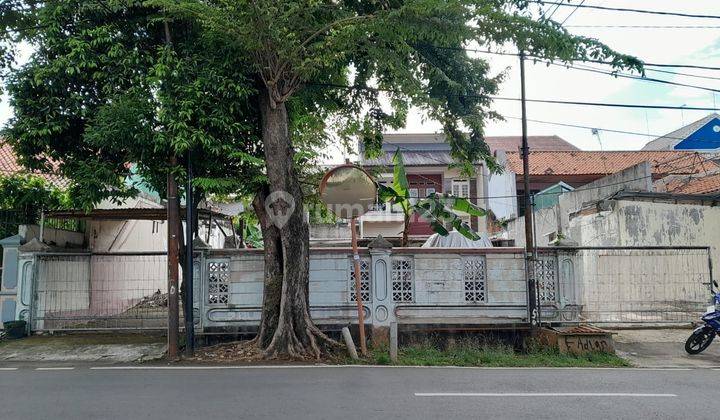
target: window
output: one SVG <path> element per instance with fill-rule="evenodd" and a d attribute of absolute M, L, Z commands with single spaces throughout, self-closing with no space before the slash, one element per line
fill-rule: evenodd
<path fill-rule="evenodd" d="M 469 198 L 470 194 L 470 185 L 468 180 L 452 180 L 452 194 L 457 197 Z"/>
<path fill-rule="evenodd" d="M 419 195 L 419 191 L 418 188 L 409 188 L 409 193 L 410 199 L 409 201 L 411 205 L 417 204 Z"/>
<path fill-rule="evenodd" d="M 435 188 L 430 187 L 425 189 L 425 196 L 427 197 L 435 193 Z"/>

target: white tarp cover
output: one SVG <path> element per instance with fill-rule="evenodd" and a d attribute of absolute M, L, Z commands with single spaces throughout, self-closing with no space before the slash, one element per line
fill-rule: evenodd
<path fill-rule="evenodd" d="M 436 233 L 430 236 L 422 246 L 424 248 L 429 248 L 433 247 L 440 248 L 477 248 L 494 247 L 488 238 L 486 234 L 482 233 L 478 234 L 481 238 L 479 240 L 473 241 L 467 238 L 457 231 L 453 229 L 446 237 Z"/>

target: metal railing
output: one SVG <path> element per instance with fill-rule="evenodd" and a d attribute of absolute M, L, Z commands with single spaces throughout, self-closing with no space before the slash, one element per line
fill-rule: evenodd
<path fill-rule="evenodd" d="M 167 322 L 167 262 L 165 253 L 136 253 L 74 254 L 49 253 L 36 255 L 33 280 L 31 324 L 33 330 L 92 330 L 115 329 L 165 329 Z"/>
<path fill-rule="evenodd" d="M 712 297 L 712 261 L 709 247 L 678 246 L 674 247 L 582 247 L 574 248 L 579 266 L 575 267 L 576 285 L 580 287 L 580 300 L 582 304 L 581 321 L 602 324 L 662 324 L 689 323 L 698 320 Z"/>

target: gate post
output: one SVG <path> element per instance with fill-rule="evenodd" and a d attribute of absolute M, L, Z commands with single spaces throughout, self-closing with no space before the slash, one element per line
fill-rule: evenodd
<path fill-rule="evenodd" d="M 194 255 L 193 274 L 193 290 L 194 328 L 196 333 L 201 334 L 204 327 L 204 322 L 206 315 L 205 311 L 207 285 L 206 286 L 207 278 L 207 254 L 211 247 L 198 237 L 193 240 Z"/>
<path fill-rule="evenodd" d="M 392 270 L 391 255 L 392 245 L 380 235 L 368 244 L 369 251 L 371 255 L 372 278 L 373 284 L 371 288 L 373 295 L 372 303 L 370 307 L 373 321 L 372 326 L 372 340 L 374 345 L 387 344 L 390 338 L 390 324 L 396 321 L 395 317 L 394 306 L 392 299 Z"/>
<path fill-rule="evenodd" d="M 2 266 L 2 275 L 0 281 L 0 329 L 4 329 L 1 322 L 18 320 L 18 303 L 20 299 L 20 288 L 18 284 L 18 275 L 19 253 L 18 249 L 22 243 L 23 239 L 21 235 L 16 235 L 0 240 L 0 244 L 3 253 Z"/>

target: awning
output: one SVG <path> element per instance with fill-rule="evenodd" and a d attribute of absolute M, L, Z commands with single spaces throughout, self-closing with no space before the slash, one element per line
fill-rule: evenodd
<path fill-rule="evenodd" d="M 89 212 L 82 210 L 75 209 L 71 210 L 59 210 L 45 211 L 44 213 L 46 218 L 61 219 L 105 220 L 167 220 L 167 212 L 166 208 L 161 207 L 159 208 L 128 208 L 106 209 L 94 209 Z M 226 219 L 230 221 L 231 217 L 205 209 L 198 209 L 198 217 L 202 219 Z M 185 220 L 185 208 L 180 208 L 180 218 Z"/>

